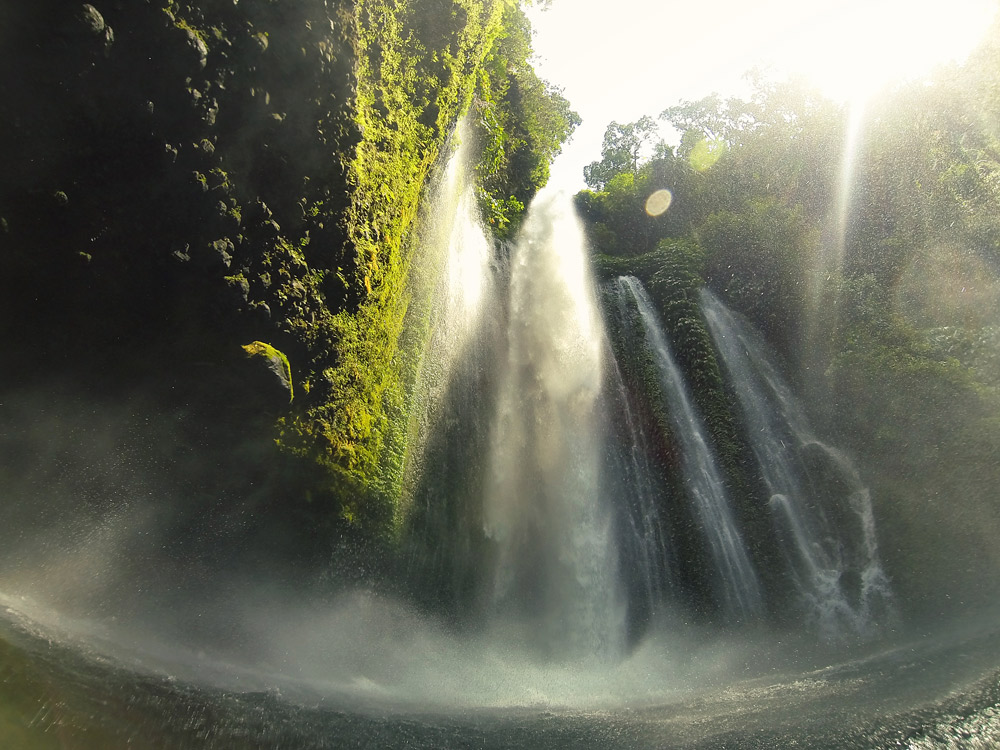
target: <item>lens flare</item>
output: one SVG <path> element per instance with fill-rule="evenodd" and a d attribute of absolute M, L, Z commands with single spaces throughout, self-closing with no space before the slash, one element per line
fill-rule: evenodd
<path fill-rule="evenodd" d="M 703 138 L 695 144 L 689 156 L 689 161 L 692 167 L 699 172 L 703 172 L 711 168 L 722 156 L 729 149 L 726 143 L 722 138 L 715 139 Z"/>
<path fill-rule="evenodd" d="M 651 194 L 647 200 L 645 206 L 645 210 L 648 215 L 655 217 L 660 215 L 667 211 L 672 201 L 672 193 L 666 189 L 659 189 Z"/>

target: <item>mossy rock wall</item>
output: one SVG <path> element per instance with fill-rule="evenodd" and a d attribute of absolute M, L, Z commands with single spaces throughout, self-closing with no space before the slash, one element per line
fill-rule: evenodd
<path fill-rule="evenodd" d="M 500 30 L 500 0 L 240 0 L 70 2 L 43 0 L 0 9 L 4 49 L 13 61 L 0 75 L 5 136 L 0 144 L 0 338 L 17 366 L 0 374 L 3 389 L 63 376 L 106 395 L 137 389 L 161 393 L 170 403 L 227 420 L 234 436 L 249 431 L 275 444 L 276 488 L 284 502 L 304 508 L 307 516 L 366 535 L 392 535 L 402 460 L 406 384 L 398 351 L 412 250 L 407 240 L 425 184 L 448 134 L 472 98 L 478 68 Z M 255 395 L 243 346 L 260 341 L 287 358 L 295 399 L 286 405 Z"/>

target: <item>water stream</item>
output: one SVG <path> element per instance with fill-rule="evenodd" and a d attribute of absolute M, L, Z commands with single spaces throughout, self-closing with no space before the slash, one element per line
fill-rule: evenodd
<path fill-rule="evenodd" d="M 769 503 L 786 559 L 809 617 L 827 638 L 851 632 L 863 634 L 874 626 L 890 607 L 891 590 L 880 560 L 869 492 L 848 459 L 840 452 L 816 438 L 799 403 L 775 367 L 763 338 L 722 304 L 707 288 L 700 292 L 704 314 L 742 408 L 752 447 L 770 494 Z"/>
<path fill-rule="evenodd" d="M 621 527 L 624 531 L 620 537 L 625 578 L 632 583 L 630 618 L 639 619 L 669 615 L 679 602 L 679 586 L 676 559 L 665 517 L 664 500 L 669 492 L 657 470 L 653 447 L 655 442 L 640 419 L 617 362 L 611 359 L 607 377 L 611 407 L 618 418 L 619 432 L 612 444 L 617 450 L 613 452 L 609 471 L 617 481 L 614 494 L 620 504 Z"/>
<path fill-rule="evenodd" d="M 623 619 L 611 514 L 602 482 L 605 429 L 602 409 L 604 334 L 586 258 L 582 227 L 575 215 L 568 195 L 543 193 L 533 204 L 513 255 L 510 285 L 509 349 L 500 388 L 492 445 L 490 477 L 485 499 L 485 532 L 498 549 L 492 596 L 497 618 L 502 621 L 517 612 L 531 640 L 541 639 L 546 648 L 568 653 L 610 656 L 619 654 L 623 640 Z"/>
<path fill-rule="evenodd" d="M 764 613 L 763 597 L 759 582 L 731 508 L 721 471 L 711 448 L 703 420 L 696 412 L 683 376 L 675 361 L 650 299 L 636 278 L 622 276 L 617 282 L 621 291 L 631 296 L 639 312 L 645 331 L 647 343 L 655 358 L 675 437 L 681 447 L 684 482 L 695 508 L 701 531 L 708 541 L 716 573 L 714 579 L 721 605 L 726 617 L 734 621 L 758 618 Z"/>

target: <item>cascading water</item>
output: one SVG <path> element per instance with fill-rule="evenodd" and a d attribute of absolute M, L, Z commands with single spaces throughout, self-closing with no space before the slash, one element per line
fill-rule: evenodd
<path fill-rule="evenodd" d="M 613 495 L 622 501 L 625 533 L 621 535 L 623 548 L 623 564 L 636 592 L 631 592 L 630 603 L 634 611 L 630 611 L 630 618 L 655 617 L 666 614 L 677 598 L 677 575 L 668 533 L 662 518 L 661 499 L 668 490 L 658 479 L 658 473 L 652 463 L 653 445 L 629 401 L 629 395 L 619 365 L 612 359 L 608 367 L 610 408 L 614 410 L 620 424 L 619 434 L 613 444 L 618 449 L 612 452 L 610 472 L 618 482 Z"/>
<path fill-rule="evenodd" d="M 418 391 L 423 413 L 433 414 L 443 400 L 455 368 L 466 354 L 467 348 L 483 337 L 477 331 L 482 310 L 496 292 L 491 283 L 490 265 L 493 260 L 492 244 L 482 228 L 475 202 L 473 186 L 466 178 L 468 154 L 468 144 L 460 142 L 450 161 L 432 200 L 434 210 L 423 243 L 424 261 L 436 266 L 444 264 L 432 294 L 433 302 L 428 311 L 433 335 L 421 368 L 421 386 Z M 423 440 L 416 440 L 411 450 L 420 450 L 424 445 Z"/>
<path fill-rule="evenodd" d="M 699 524 L 708 544 L 715 569 L 715 585 L 718 600 L 724 616 L 731 621 L 742 621 L 762 617 L 764 610 L 761 588 L 743 539 L 734 519 L 721 473 L 708 442 L 704 425 L 694 408 L 683 376 L 676 364 L 650 301 L 639 281 L 633 277 L 620 277 L 616 282 L 620 294 L 629 295 L 636 305 L 645 330 L 646 340 L 656 363 L 675 438 L 680 445 L 682 470 L 687 491 L 690 495 Z"/>
<path fill-rule="evenodd" d="M 655 447 L 664 437 L 648 435 L 605 335 L 587 265 L 582 232 L 569 204 L 549 194 L 535 201 L 509 266 L 482 229 L 460 146 L 438 188 L 427 254 L 442 257 L 430 320 L 434 330 L 418 389 L 419 406 L 408 476 L 412 501 L 409 574 L 433 609 L 503 631 L 551 656 L 619 654 L 628 634 L 641 633 L 648 621 L 670 615 L 707 596 L 730 623 L 763 617 L 763 593 L 705 431 L 646 292 L 634 277 L 621 277 L 607 286 L 604 300 L 618 340 L 632 351 L 644 350 L 659 379 L 662 408 L 676 445 L 689 514 L 701 538 L 694 556 L 709 554 L 699 582 L 678 569 L 678 540 L 692 536 L 674 516 L 678 510 Z M 888 581 L 879 562 L 868 492 L 847 459 L 814 437 L 797 403 L 768 360 L 762 342 L 706 291 L 703 310 L 745 415 L 751 445 L 768 489 L 775 532 L 807 619 L 825 636 L 866 632 L 890 599 Z"/>
<path fill-rule="evenodd" d="M 501 356 L 505 317 L 506 267 L 495 243 L 488 239 L 480 219 L 472 182 L 468 178 L 469 144 L 462 138 L 432 198 L 429 227 L 423 239 L 423 262 L 436 270 L 426 317 L 433 332 L 421 365 L 417 386 L 405 489 L 411 501 L 407 576 L 416 582 L 422 597 L 434 608 L 460 620 L 476 616 L 480 585 L 478 572 L 484 563 L 481 509 L 475 500 L 483 495 L 484 464 L 488 451 L 493 395 L 496 389 L 495 362 Z"/>
<path fill-rule="evenodd" d="M 596 312 L 584 241 L 567 200 L 540 196 L 515 249 L 491 239 L 470 182 L 475 163 L 522 188 L 572 128 L 570 104 L 522 63 L 529 2 L 95 3 L 49 1 L 2 5 L 13 57 L 3 100 L 12 107 L 4 144 L 18 150 L 0 188 L 0 256 L 9 281 L 0 392 L 0 748 L 1000 748 L 1000 357 L 989 312 L 1000 286 L 996 275 L 995 171 L 997 39 L 929 83 L 893 86 L 862 156 L 849 137 L 834 223 L 823 225 L 823 197 L 837 191 L 822 165 L 833 163 L 843 108 L 798 86 L 760 80 L 747 106 L 710 100 L 671 108 L 673 120 L 718 110 L 739 143 L 691 170 L 684 142 L 580 197 L 602 251 L 644 254 L 595 262 L 664 280 L 650 289 L 663 322 L 636 279 L 606 285 L 604 322 Z M 663 330 L 669 310 L 654 291 L 686 283 L 697 255 L 687 228 L 701 232 L 714 279 L 731 259 L 740 284 L 756 280 L 779 327 L 798 304 L 785 287 L 803 271 L 822 280 L 807 303 L 812 389 L 841 433 L 851 435 L 873 495 L 846 456 L 818 438 L 760 337 L 716 300 L 705 298 L 705 311 L 726 382 L 715 379 L 716 356 L 690 308 L 690 328 Z M 420 178 L 461 108 L 482 119 L 485 150 L 464 143 L 410 222 Z M 760 18 L 755 32 L 772 43 L 788 18 Z M 606 135 L 621 145 L 644 125 L 612 125 Z M 465 101 L 478 79 L 491 101 Z M 651 2 L 632 21 L 655 27 Z M 637 65 L 606 71 L 634 82 Z M 108 355 L 123 354 L 115 373 L 104 372 Z M 882 628 L 894 605 L 906 615 Z"/>
<path fill-rule="evenodd" d="M 549 657 L 610 656 L 621 652 L 626 609 L 621 594 L 613 510 L 607 505 L 607 405 L 603 393 L 606 342 L 589 271 L 582 229 L 566 196 L 544 196 L 534 201 L 508 267 L 502 256 L 510 250 L 487 241 L 479 220 L 472 188 L 463 186 L 464 150 L 459 147 L 435 197 L 435 223 L 424 248 L 427 257 L 444 257 L 430 315 L 433 335 L 421 369 L 407 478 L 411 504 L 406 571 L 422 601 L 457 621 L 473 621 Z"/>
<path fill-rule="evenodd" d="M 825 636 L 834 637 L 847 631 L 862 634 L 872 629 L 877 613 L 889 606 L 890 587 L 879 558 L 869 492 L 846 457 L 817 439 L 796 399 L 771 362 L 764 339 L 729 310 L 707 289 L 701 290 L 701 303 L 706 322 L 736 391 L 747 426 L 747 432 L 770 495 L 770 506 L 796 586 L 811 619 Z"/>
<path fill-rule="evenodd" d="M 414 319 L 434 329 L 416 389 L 407 478 L 410 517 L 402 563 L 406 578 L 372 590 L 339 580 L 318 589 L 221 554 L 185 573 L 176 563 L 191 549 L 218 547 L 218 536 L 201 530 L 187 548 L 164 550 L 164 519 L 147 511 L 146 499 L 163 493 L 156 473 L 144 478 L 130 450 L 111 471 L 121 483 L 94 483 L 95 461 L 69 462 L 86 434 L 98 460 L 113 442 L 102 433 L 59 429 L 95 421 L 87 403 L 38 423 L 49 403 L 0 420 L 0 445 L 30 468 L 4 465 L 3 528 L 7 529 L 0 573 L 0 738 L 10 746 L 132 747 L 138 737 L 163 747 L 472 747 L 621 748 L 895 747 L 941 736 L 950 748 L 997 739 L 996 616 L 965 620 L 945 638 L 928 637 L 923 622 L 888 650 L 847 642 L 832 648 L 798 627 L 715 629 L 688 615 L 683 599 L 696 587 L 727 605 L 726 588 L 711 589 L 707 573 L 692 584 L 691 567 L 713 569 L 733 593 L 731 619 L 762 607 L 755 575 L 738 569 L 747 559 L 723 494 L 699 496 L 722 485 L 702 430 L 647 298 L 635 279 L 611 283 L 605 301 L 617 362 L 596 311 L 581 235 L 567 203 L 551 198 L 536 202 L 512 261 L 485 237 L 457 160 L 437 193 L 420 268 L 434 281 L 429 306 L 412 305 Z M 798 435 L 802 473 L 830 490 L 818 502 L 848 559 L 862 561 L 838 579 L 854 614 L 868 622 L 883 592 L 870 503 L 855 470 L 841 454 L 817 441 L 756 344 L 743 355 L 789 435 Z M 771 505 L 796 565 L 816 529 L 798 507 L 799 537 L 785 491 Z M 79 515 L 88 479 L 103 492 L 120 487 L 120 511 Z M 637 385 L 677 393 L 654 414 Z M 654 615 L 640 630 L 624 626 L 644 607 Z M 163 460 L 164 440 L 149 448 L 150 466 Z M 473 612 L 471 625 L 450 616 Z M 687 535 L 698 550 L 678 548 Z M 65 504 L 67 521 L 52 517 Z"/>
<path fill-rule="evenodd" d="M 491 473 L 484 506 L 485 529 L 497 552 L 492 594 L 495 621 L 514 626 L 544 651 L 558 654 L 610 656 L 619 653 L 623 643 L 624 621 L 612 511 L 606 504 L 602 473 L 605 427 L 602 399 L 605 339 L 585 251 L 584 234 L 567 195 L 543 194 L 533 202 L 511 262 L 509 348 L 498 399 L 492 446 Z"/>
<path fill-rule="evenodd" d="M 664 459 L 657 449 L 664 443 L 648 413 L 654 410 L 640 400 L 637 388 L 626 383 L 626 372 L 635 379 L 634 373 L 622 369 L 636 359 L 638 352 L 646 351 L 644 330 L 633 324 L 634 307 L 629 311 L 631 297 L 623 287 L 615 283 L 602 286 L 602 302 L 611 340 L 606 375 L 610 422 L 613 429 L 608 471 L 612 494 L 619 508 L 620 543 L 623 573 L 629 588 L 629 620 L 632 628 L 639 628 L 644 620 L 661 620 L 676 613 L 680 600 L 680 578 L 670 524 L 672 493 L 666 482 Z"/>

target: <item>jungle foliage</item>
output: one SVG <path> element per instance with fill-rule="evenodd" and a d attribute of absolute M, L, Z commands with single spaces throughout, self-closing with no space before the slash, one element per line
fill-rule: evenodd
<path fill-rule="evenodd" d="M 787 373 L 811 398 L 813 415 L 868 465 L 881 496 L 877 510 L 886 517 L 890 547 L 913 524 L 940 524 L 941 547 L 963 538 L 981 539 L 983 551 L 1000 528 L 1000 512 L 990 494 L 998 477 L 982 467 L 996 467 L 1000 458 L 1000 381 L 995 346 L 1000 325 L 1000 92 L 1000 26 L 994 25 L 982 47 L 963 65 L 940 68 L 930 80 L 898 86 L 869 102 L 858 130 L 851 133 L 851 112 L 794 81 L 777 84 L 758 77 L 749 101 L 711 97 L 666 108 L 658 120 L 679 134 L 677 146 L 655 141 L 652 118 L 608 127 L 602 157 L 584 172 L 591 189 L 577 195 L 578 206 L 587 223 L 601 274 L 636 274 L 653 289 L 707 284 L 762 331 L 783 358 Z M 944 586 L 944 573 L 930 569 L 931 552 L 906 551 L 899 547 L 895 564 L 919 571 Z M 674 196 L 667 213 L 652 217 L 645 212 L 646 197 L 664 188 Z M 666 248 L 691 246 L 690 262 L 678 267 Z M 677 307 L 669 298 L 660 300 L 665 318 Z M 941 501 L 960 493 L 962 509 Z M 931 510 L 911 518 L 914 503 Z M 680 359 L 693 344 L 679 341 Z M 695 352 L 690 362 L 714 355 Z"/>
<path fill-rule="evenodd" d="M 480 72 L 473 109 L 482 156 L 476 170 L 480 209 L 485 220 L 500 239 L 511 235 L 531 198 L 548 181 L 550 164 L 581 120 L 560 89 L 539 78 L 532 67 L 531 29 L 527 18 L 517 5 L 509 5 L 504 11 L 501 32 L 487 56 Z"/>

